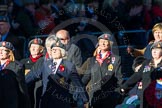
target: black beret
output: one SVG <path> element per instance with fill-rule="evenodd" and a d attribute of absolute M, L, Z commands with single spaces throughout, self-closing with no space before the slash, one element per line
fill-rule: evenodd
<path fill-rule="evenodd" d="M 144 56 L 139 56 L 135 58 L 133 62 L 132 68 L 135 72 L 135 69 L 137 66 L 142 64 L 146 59 Z"/>
<path fill-rule="evenodd" d="M 9 18 L 6 16 L 0 16 L 0 22 L 9 22 Z"/>
<path fill-rule="evenodd" d="M 32 39 L 28 44 L 29 49 L 31 45 L 32 44 L 37 44 L 43 46 L 43 40 L 39 38 L 36 38 Z"/>
<path fill-rule="evenodd" d="M 58 40 L 55 44 L 54 42 L 51 46 L 51 50 L 53 47 L 59 47 L 65 50 L 65 45 L 63 44 L 59 41 Z"/>
<path fill-rule="evenodd" d="M 6 41 L 2 41 L 1 43 L 0 41 L 0 47 L 5 47 L 13 51 L 14 51 L 14 45 L 13 47 L 12 43 Z"/>
<path fill-rule="evenodd" d="M 151 49 L 156 48 L 162 48 L 162 41 L 157 41 L 159 42 L 155 42 L 151 47 Z"/>
<path fill-rule="evenodd" d="M 103 39 L 111 41 L 111 35 L 109 34 L 103 34 L 99 36 L 98 39 L 99 41 L 99 39 Z"/>

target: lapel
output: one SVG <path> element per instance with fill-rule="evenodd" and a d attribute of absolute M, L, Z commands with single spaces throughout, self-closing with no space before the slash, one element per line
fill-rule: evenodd
<path fill-rule="evenodd" d="M 58 67 L 56 71 L 56 75 L 57 73 L 58 75 L 63 77 L 67 77 L 68 75 L 67 76 L 68 71 L 66 67 L 66 64 L 64 60 L 62 60 Z"/>
<path fill-rule="evenodd" d="M 45 60 L 47 61 L 43 63 L 45 63 L 45 71 L 46 71 L 48 75 L 52 74 L 52 59 L 48 59 L 50 60 Z M 49 68 L 46 68 L 47 67 Z"/>

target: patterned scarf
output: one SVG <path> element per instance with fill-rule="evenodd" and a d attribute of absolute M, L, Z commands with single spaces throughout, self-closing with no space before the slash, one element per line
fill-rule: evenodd
<path fill-rule="evenodd" d="M 10 62 L 9 58 L 3 65 L 0 65 L 0 71 L 4 69 Z"/>
<path fill-rule="evenodd" d="M 101 51 L 96 55 L 96 59 L 101 66 L 103 62 L 107 57 L 109 57 L 111 54 L 110 50 L 109 52 L 108 50 L 106 54 L 103 58 L 101 52 Z"/>

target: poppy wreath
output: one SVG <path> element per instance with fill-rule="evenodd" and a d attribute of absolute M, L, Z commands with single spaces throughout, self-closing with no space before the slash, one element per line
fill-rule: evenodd
<path fill-rule="evenodd" d="M 145 89 L 144 94 L 146 100 L 148 104 L 148 105 L 153 106 L 157 105 L 156 106 L 156 108 L 161 108 L 162 102 L 162 98 L 158 99 L 157 98 L 155 94 L 156 94 L 155 91 L 156 93 L 155 87 L 156 89 L 156 84 L 157 82 L 156 81 L 152 81 L 148 87 L 148 88 Z"/>
<path fill-rule="evenodd" d="M 65 66 L 61 64 L 59 66 L 59 71 L 62 72 L 65 70 Z"/>

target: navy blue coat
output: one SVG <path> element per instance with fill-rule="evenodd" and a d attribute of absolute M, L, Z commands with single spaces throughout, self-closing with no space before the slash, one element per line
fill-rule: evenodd
<path fill-rule="evenodd" d="M 64 70 L 62 72 L 60 69 L 60 65 L 58 68 L 55 74 L 52 74 L 52 69 L 51 69 L 53 61 L 51 60 L 44 60 L 43 65 L 40 65 L 40 67 L 36 69 L 33 69 L 36 67 L 34 67 L 30 70 L 33 72 L 29 72 L 26 76 L 26 81 L 28 84 L 32 82 L 32 81 L 36 81 L 38 79 L 42 79 L 43 84 L 42 103 L 41 107 L 44 108 L 49 108 L 53 106 L 57 106 L 61 108 L 69 108 L 71 103 L 68 101 L 66 100 L 70 99 L 70 93 L 72 93 L 72 92 L 78 95 L 82 98 L 84 102 L 86 102 L 88 101 L 88 97 L 82 84 L 78 74 L 75 67 L 71 62 L 64 60 L 62 60 L 61 64 L 64 68 Z M 68 86 L 70 86 L 70 83 L 71 81 L 76 88 L 75 89 L 71 89 L 73 88 Z M 71 91 L 79 88 L 83 91 L 80 92 Z M 60 97 L 59 99 L 59 96 L 63 96 L 65 97 Z M 69 90 L 70 88 L 71 90 Z M 56 91 L 56 95 L 55 93 Z M 57 95 L 58 94 L 60 95 Z M 55 101 L 52 101 L 53 100 Z"/>

